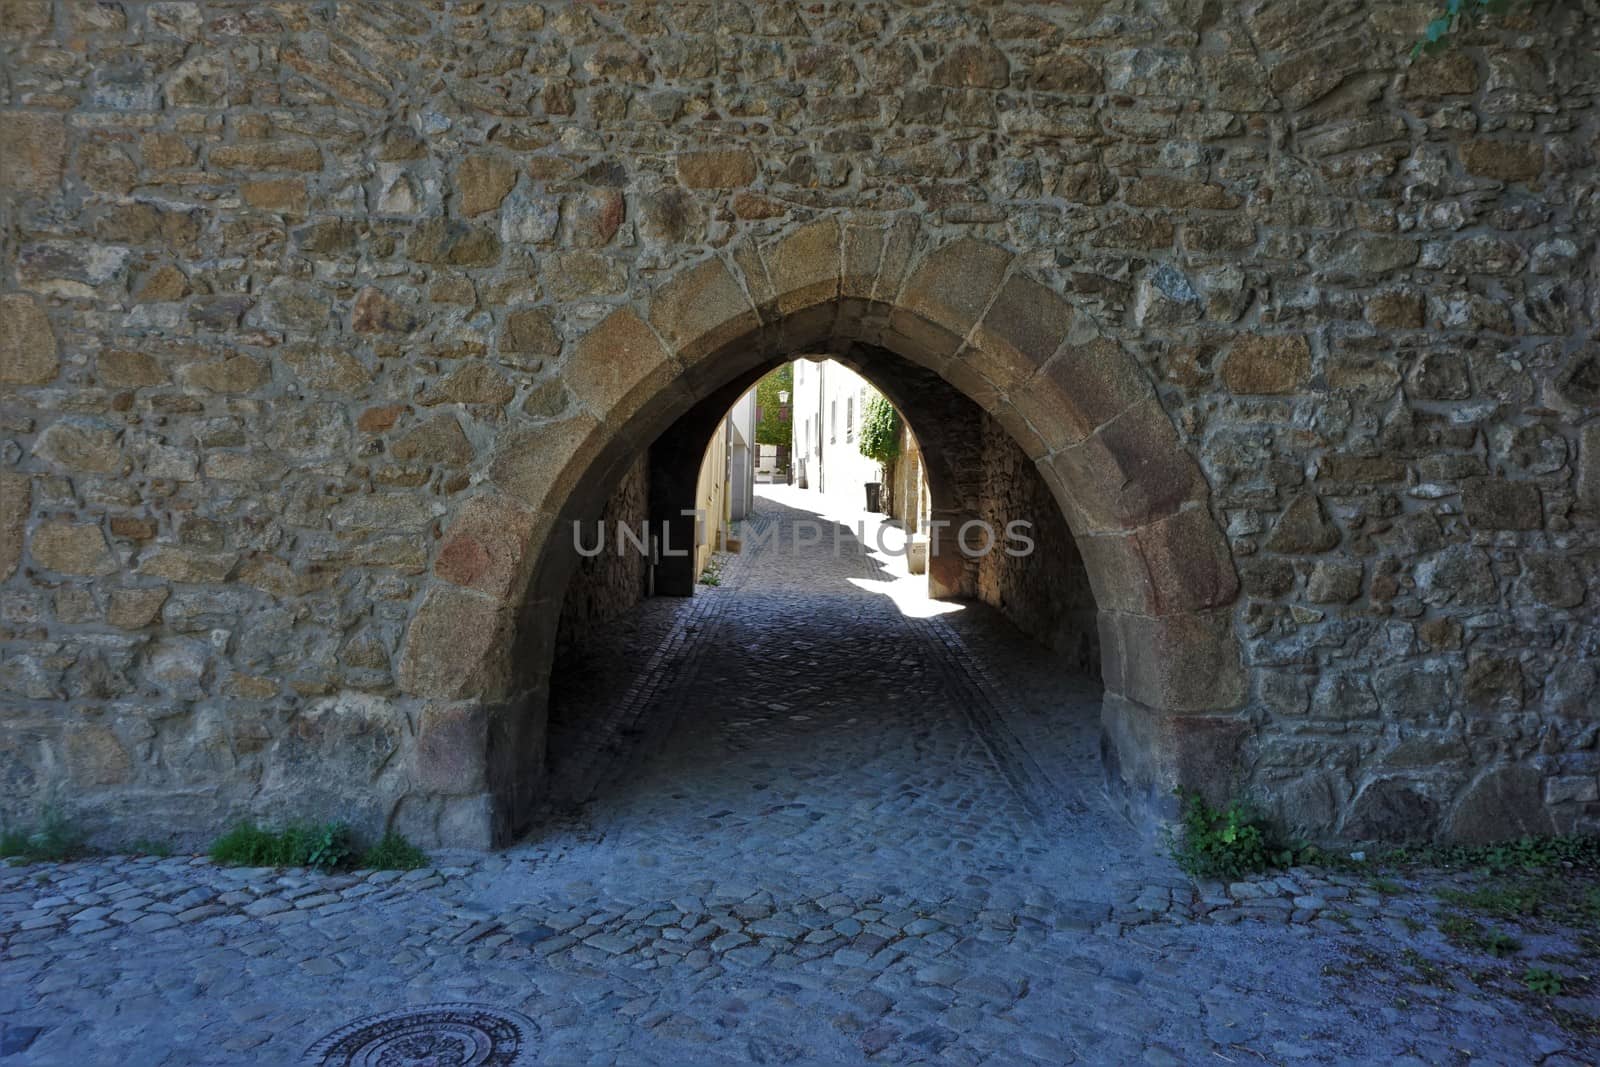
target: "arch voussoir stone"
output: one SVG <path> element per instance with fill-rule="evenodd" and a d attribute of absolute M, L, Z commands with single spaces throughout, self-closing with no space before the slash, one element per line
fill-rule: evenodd
<path fill-rule="evenodd" d="M 587 413 L 573 413 L 564 418 L 512 430 L 501 443 L 488 472 L 489 479 L 502 493 L 526 507 L 552 516 L 561 510 L 561 506 L 602 449 L 608 434 L 599 418 Z"/>
<path fill-rule="evenodd" d="M 1146 615 L 1163 615 L 1215 608 L 1233 603 L 1238 591 L 1238 579 L 1227 543 L 1215 520 L 1202 505 L 1196 504 L 1133 531 L 1083 534 L 1077 538 L 1097 604 L 1104 609 Z"/>
<path fill-rule="evenodd" d="M 1028 381 L 1008 395 L 1052 451 L 1079 444 L 1099 428 L 1135 404 L 1155 395 L 1146 373 L 1126 350 L 1110 338 L 1094 337 L 1079 343 L 1069 342 L 1051 357 Z"/>
<path fill-rule="evenodd" d="M 502 601 L 507 601 L 527 582 L 530 550 L 540 539 L 541 514 L 498 494 L 487 493 L 470 499 L 447 530 L 434 560 L 433 571 L 442 580 Z"/>
<path fill-rule="evenodd" d="M 1175 512 L 1186 503 L 1203 501 L 1210 493 L 1201 470 L 1185 449 L 1159 400 L 1152 395 L 1122 411 L 1078 444 L 1062 449 L 1046 461 L 1056 471 L 1058 484 L 1068 487 L 1087 523 L 1083 532 L 1134 529 Z"/>
<path fill-rule="evenodd" d="M 764 319 L 769 322 L 768 339 L 775 350 L 798 351 L 829 342 L 840 336 L 841 228 L 837 220 L 829 217 L 801 228 L 778 240 L 756 244 L 755 251 L 760 264 L 765 294 L 759 305 Z M 735 258 L 742 267 L 747 260 Z"/>
<path fill-rule="evenodd" d="M 563 369 L 563 380 L 573 396 L 598 418 L 615 427 L 623 425 L 648 402 L 659 402 L 662 393 L 681 386 L 682 368 L 652 328 L 633 309 L 624 307 L 609 314 L 576 344 Z"/>
<path fill-rule="evenodd" d="M 658 287 L 651 295 L 646 320 L 676 356 L 697 396 L 715 389 L 728 374 L 727 362 L 755 366 L 766 354 L 752 340 L 759 337 L 763 320 L 751 298 L 732 269 L 721 257 L 715 256 L 683 272 Z"/>
<path fill-rule="evenodd" d="M 919 315 L 964 339 L 986 312 L 994 296 L 998 292 L 1015 257 L 1013 253 L 999 245 L 973 238 L 959 238 L 929 252 L 910 274 L 898 303 L 907 312 Z"/>
<path fill-rule="evenodd" d="M 1049 444 L 1041 437 L 1032 424 L 1012 401 L 1010 395 L 1001 396 L 997 395 L 988 410 L 1008 433 L 1028 458 L 1036 463 L 1049 455 L 1052 450 Z"/>
<path fill-rule="evenodd" d="M 987 411 L 992 412 L 1004 402 L 1003 394 L 993 382 L 982 374 L 972 362 L 953 358 L 932 367 L 947 382 Z"/>
<path fill-rule="evenodd" d="M 1025 274 L 1016 271 L 1007 278 L 972 333 L 968 343 L 955 354 L 971 365 L 1001 391 L 1009 393 L 1036 374 L 1061 347 L 1068 337 L 1075 315 L 1073 307 L 1052 290 Z"/>
<path fill-rule="evenodd" d="M 768 279 L 774 292 L 773 309 L 779 318 L 803 314 L 821 305 L 827 305 L 830 322 L 840 290 L 842 268 L 841 229 L 837 220 L 830 217 L 807 225 L 774 242 L 758 246 Z"/>
<path fill-rule="evenodd" d="M 1012 252 L 997 245 L 972 238 L 960 238 L 929 252 L 911 272 L 889 317 L 892 333 L 908 342 L 916 352 L 907 356 L 931 365 L 947 363 L 956 353 L 987 310 L 1015 258 Z"/>
<path fill-rule="evenodd" d="M 921 234 L 919 220 L 913 215 L 898 215 L 885 224 L 846 223 L 841 226 L 841 261 L 840 296 L 851 312 L 875 305 L 881 306 L 895 303 L 915 261 Z"/>

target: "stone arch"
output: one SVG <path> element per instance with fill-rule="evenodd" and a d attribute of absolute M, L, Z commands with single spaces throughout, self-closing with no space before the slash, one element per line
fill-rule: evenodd
<path fill-rule="evenodd" d="M 1209 488 L 1139 363 L 1116 342 L 1098 335 L 1062 296 L 1024 271 L 1006 247 L 966 237 L 935 245 L 913 217 L 873 223 L 826 218 L 774 239 L 747 241 L 682 270 L 654 289 L 640 306 L 620 306 L 570 347 L 561 378 L 571 397 L 558 415 L 507 428 L 477 493 L 459 508 L 435 555 L 431 583 L 407 633 L 399 674 L 403 690 L 423 702 L 413 772 L 421 791 L 475 798 L 473 818 L 452 820 L 463 836 L 502 843 L 520 830 L 535 800 L 543 757 L 543 712 L 555 623 L 574 556 L 563 537 L 570 520 L 595 514 L 628 461 L 698 404 L 786 355 L 841 344 L 885 350 L 937 375 L 1004 425 L 1049 485 L 1078 543 L 1099 609 L 1104 681 L 1103 746 L 1108 775 L 1135 808 L 1161 811 L 1175 784 L 1217 791 L 1228 786 L 1248 724 L 1239 715 L 1246 688 L 1230 610 L 1238 585 L 1227 543 L 1209 508 Z"/>

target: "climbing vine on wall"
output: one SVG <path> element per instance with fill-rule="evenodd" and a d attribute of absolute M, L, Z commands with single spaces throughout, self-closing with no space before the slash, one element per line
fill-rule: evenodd
<path fill-rule="evenodd" d="M 792 442 L 792 426 L 791 409 L 780 397 L 780 393 L 793 394 L 793 364 L 786 363 L 762 378 L 756 388 L 756 402 L 760 418 L 755 429 L 756 444 L 787 446 Z"/>
<path fill-rule="evenodd" d="M 898 414 L 890 403 L 881 396 L 876 394 L 869 397 L 863 405 L 859 449 L 861 454 L 886 466 L 898 456 L 900 441 L 900 422 Z"/>
<path fill-rule="evenodd" d="M 1451 35 L 1460 32 L 1464 22 L 1476 19 L 1486 14 L 1501 16 L 1513 8 L 1513 0 L 1445 0 L 1441 12 L 1426 25 L 1422 39 L 1417 41 L 1412 50 L 1413 58 L 1423 54 L 1433 54 L 1444 50 L 1450 43 Z"/>

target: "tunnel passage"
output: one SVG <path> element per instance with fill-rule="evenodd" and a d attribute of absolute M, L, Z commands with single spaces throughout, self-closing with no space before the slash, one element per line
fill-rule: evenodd
<path fill-rule="evenodd" d="M 1020 631 L 1061 656 L 1063 668 L 1098 682 L 1100 665 L 1095 606 L 1084 563 L 1060 510 L 1028 457 L 997 421 L 935 374 L 879 346 L 857 344 L 829 356 L 857 371 L 890 400 L 915 433 L 927 475 L 933 515 L 952 524 L 941 531 L 940 546 L 956 549 L 934 555 L 929 582 L 931 596 L 976 598 L 1000 610 Z M 617 522 L 665 533 L 668 545 L 685 546 L 695 538 L 695 487 L 704 451 L 733 402 L 772 368 L 763 366 L 708 396 L 647 447 L 605 504 L 598 523 L 613 533 Z M 636 552 L 607 552 L 581 561 L 564 596 L 556 643 L 558 656 L 647 596 L 690 596 L 695 589 L 694 555 L 659 554 L 648 560 Z M 1000 533 L 1014 520 L 1026 522 L 1031 551 L 1013 555 L 1002 550 L 962 552 L 955 532 L 970 519 Z"/>
<path fill-rule="evenodd" d="M 980 599 L 998 609 L 1023 634 L 1056 653 L 1062 670 L 1090 682 L 1099 681 L 1099 653 L 1095 606 L 1082 559 L 1049 490 L 1025 454 L 994 419 L 936 375 L 877 346 L 856 345 L 831 357 L 857 371 L 894 403 L 918 441 L 933 511 L 952 523 L 941 539 L 959 551 L 935 556 L 934 576 L 940 596 Z M 639 670 L 638 663 L 618 661 L 616 630 L 638 625 L 630 613 L 647 596 L 686 597 L 696 592 L 698 562 L 695 553 L 665 554 L 661 545 L 687 546 L 696 535 L 694 510 L 703 455 L 735 400 L 772 368 L 762 366 L 702 400 L 641 453 L 602 509 L 592 544 L 609 543 L 613 549 L 580 561 L 563 598 L 552 671 L 546 758 L 552 803 L 570 807 L 590 785 L 581 762 L 603 735 L 611 709 L 596 704 L 623 701 L 631 688 L 616 678 Z M 1003 550 L 963 553 L 954 533 L 970 517 L 1003 534 L 1012 520 L 1024 520 L 1031 552 L 1013 555 Z M 617 544 L 616 523 L 660 537 L 650 557 Z M 796 609 L 797 633 L 826 622 L 808 617 L 829 610 L 832 599 L 823 596 Z M 862 677 L 878 667 L 851 654 L 827 665 L 827 670 Z M 762 678 L 740 678 L 734 688 L 758 690 Z"/>
<path fill-rule="evenodd" d="M 1021 270 L 1010 250 L 966 237 L 931 248 L 914 218 L 900 217 L 888 224 L 846 225 L 828 218 L 766 245 L 752 241 L 681 271 L 654 290 L 647 308 L 619 307 L 573 346 L 562 371 L 571 402 L 558 413 L 507 429 L 481 490 L 462 505 L 439 550 L 494 563 L 438 577 L 411 622 L 399 675 L 408 693 L 449 709 L 440 729 L 419 737 L 420 770 L 480 760 L 486 840 L 509 841 L 536 810 L 544 764 L 549 675 L 566 588 L 579 563 L 567 533 L 573 521 L 596 519 L 641 451 L 707 398 L 799 352 L 827 351 L 867 363 L 878 348 L 937 376 L 1003 427 L 1050 490 L 1082 557 L 1098 610 L 1106 771 L 1133 809 L 1160 812 L 1180 783 L 1218 795 L 1228 789 L 1251 726 L 1242 716 L 1245 681 L 1230 608 L 1238 589 L 1231 554 L 1209 505 L 1209 487 L 1138 362 L 1053 291 Z M 963 560 L 941 554 L 929 562 L 934 590 L 974 590 L 980 579 Z"/>

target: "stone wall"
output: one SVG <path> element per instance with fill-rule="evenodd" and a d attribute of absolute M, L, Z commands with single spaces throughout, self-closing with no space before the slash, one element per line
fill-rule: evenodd
<path fill-rule="evenodd" d="M 961 313 L 1011 324 L 973 349 L 1060 355 L 1033 374 L 1000 364 L 958 386 L 1047 423 L 1057 396 L 1097 406 L 1153 391 L 1210 488 L 1169 519 L 1080 543 L 1098 601 L 1166 611 L 1171 543 L 1211 551 L 1175 531 L 1221 524 L 1243 593 L 1220 570 L 1203 619 L 1120 611 L 1106 653 L 1122 681 L 1160 655 L 1120 636 L 1135 628 L 1236 638 L 1245 672 L 1214 688 L 1231 717 L 1176 726 L 1155 708 L 1194 709 L 1157 687 L 1107 706 L 1117 743 L 1244 753 L 1241 764 L 1183 763 L 1181 772 L 1254 793 L 1317 837 L 1456 836 L 1600 827 L 1600 454 L 1598 21 L 1576 4 L 1510 16 L 1436 59 L 1406 59 L 1434 4 L 1383 2 L 958 4 L 662 4 L 92 3 L 15 0 L 0 7 L 0 650 L 0 814 L 10 820 L 55 797 L 109 834 L 137 832 L 140 818 L 204 831 L 247 811 L 390 822 L 425 840 L 485 840 L 484 711 L 456 698 L 464 678 L 499 687 L 509 652 L 486 674 L 462 646 L 498 649 L 543 514 L 508 505 L 485 486 L 543 486 L 545 456 L 522 441 L 594 418 L 577 398 L 623 389 L 577 353 L 603 319 L 618 360 L 658 336 L 701 344 L 660 288 L 696 264 L 725 262 L 748 278 L 787 268 L 745 255 L 822 218 L 854 235 L 914 233 L 906 264 L 970 237 L 972 281 L 940 291 L 994 302 Z M 1169 434 L 1146 405 L 1089 424 L 1108 449 Z M 1126 352 L 1146 373 L 1113 398 L 1081 386 Z M 1143 504 L 1150 452 L 1114 454 Z M 1113 484 L 1117 472 L 1050 459 L 1049 469 Z M 651 299 L 645 334 L 607 315 Z"/>
<path fill-rule="evenodd" d="M 645 594 L 649 567 L 648 557 L 634 550 L 632 541 L 619 545 L 617 531 L 619 521 L 640 537 L 648 516 L 649 488 L 647 454 L 641 453 L 605 504 L 599 522 L 605 533 L 605 551 L 581 560 L 564 593 L 557 628 L 556 657 L 638 604 Z M 593 548 L 597 532 L 593 523 L 584 523 L 583 532 L 586 547 Z"/>
<path fill-rule="evenodd" d="M 920 443 L 908 425 L 902 422 L 899 454 L 892 464 L 892 478 L 889 487 L 890 515 L 901 523 L 908 534 L 916 534 L 925 530 L 928 504 L 925 473 L 922 460 Z"/>
<path fill-rule="evenodd" d="M 994 550 L 978 559 L 976 590 L 979 598 L 1001 610 L 1023 633 L 1056 652 L 1062 670 L 1100 680 L 1100 651 L 1096 607 L 1086 570 L 1071 533 L 1049 489 L 1032 463 L 1000 424 L 985 413 L 978 417 L 982 446 L 982 477 L 977 514 L 1000 539 Z M 1007 524 L 1015 520 L 1028 521 L 1027 537 L 1034 543 L 1026 554 L 1007 553 L 1008 545 L 1021 551 L 1022 543 L 1005 540 Z"/>

